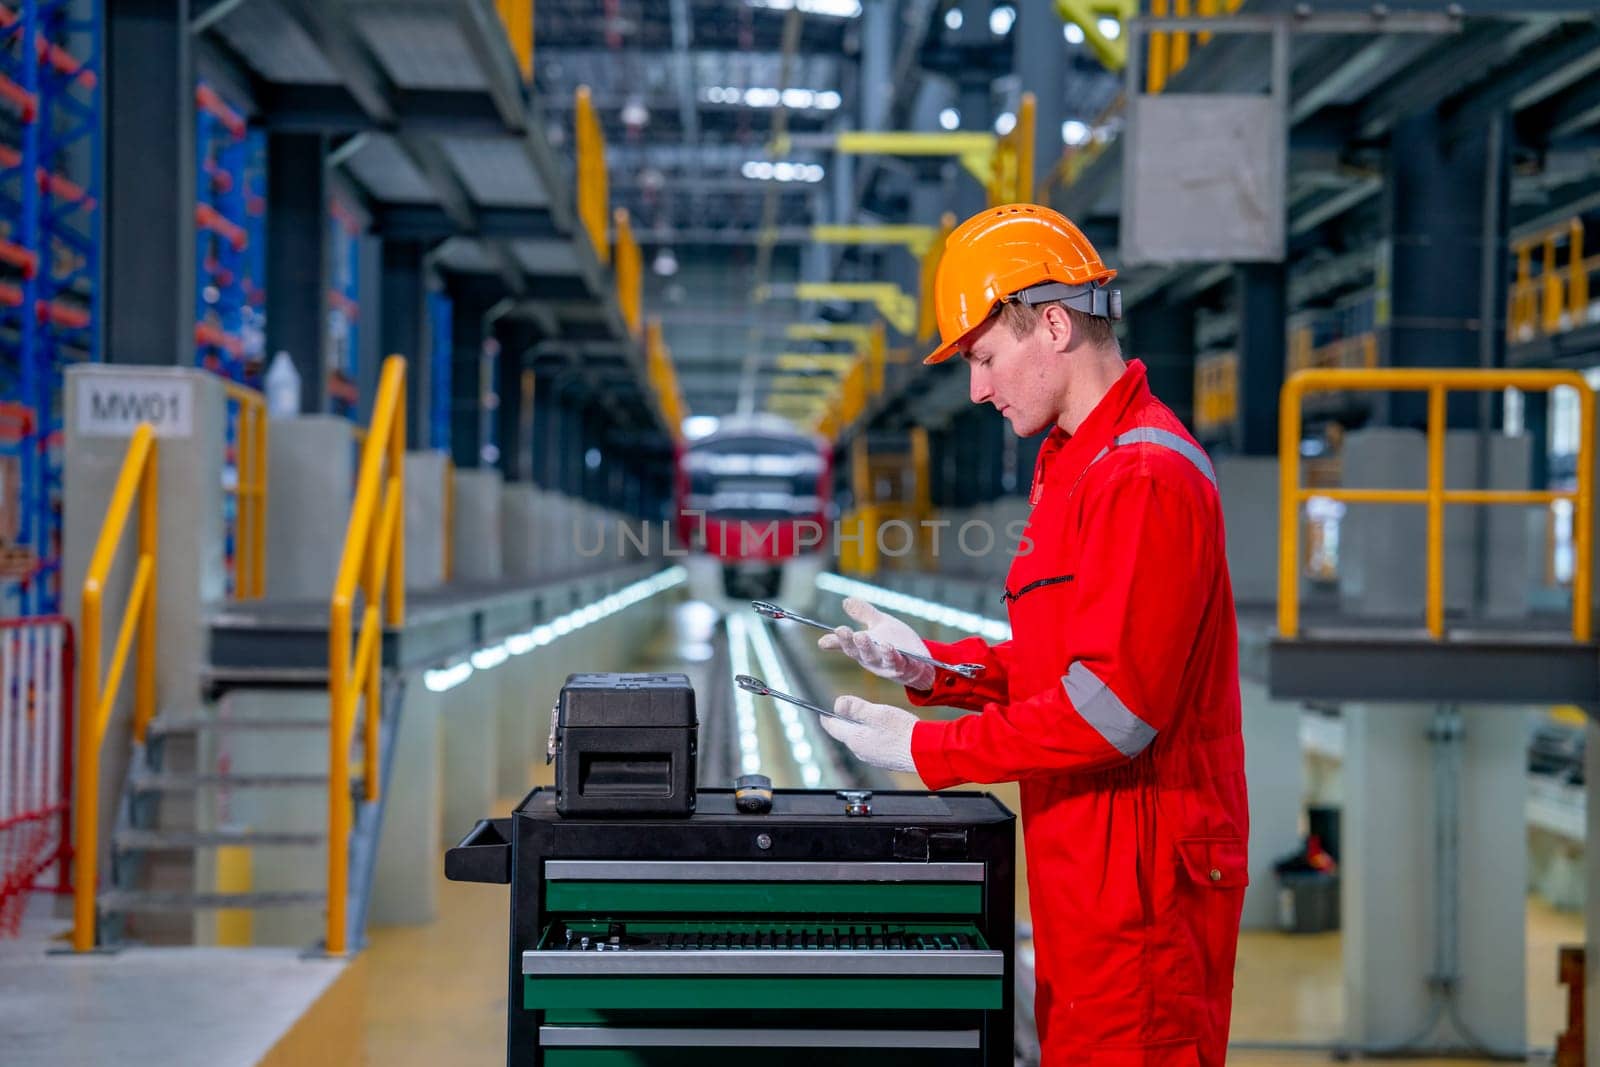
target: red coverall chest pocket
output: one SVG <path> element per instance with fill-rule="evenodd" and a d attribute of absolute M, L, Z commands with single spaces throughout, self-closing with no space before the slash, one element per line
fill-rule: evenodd
<path fill-rule="evenodd" d="M 1220 889 L 1244 888 L 1249 884 L 1246 842 L 1237 835 L 1186 836 L 1176 842 L 1183 868 L 1191 880 L 1199 885 Z"/>

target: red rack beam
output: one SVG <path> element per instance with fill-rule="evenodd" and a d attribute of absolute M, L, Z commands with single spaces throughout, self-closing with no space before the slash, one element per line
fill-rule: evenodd
<path fill-rule="evenodd" d="M 243 340 L 210 323 L 200 322 L 195 325 L 194 337 L 197 345 L 220 348 L 235 356 L 241 355 L 243 351 Z"/>
<path fill-rule="evenodd" d="M 202 228 L 218 234 L 230 242 L 235 250 L 241 251 L 248 245 L 248 235 L 244 229 L 226 218 L 214 208 L 207 204 L 196 205 L 195 214 L 196 223 Z"/>
<path fill-rule="evenodd" d="M 0 239 L 0 261 L 19 268 L 25 278 L 33 278 L 37 271 L 38 257 L 35 253 L 22 246 L 7 240 Z"/>
<path fill-rule="evenodd" d="M 38 300 L 34 306 L 39 321 L 67 329 L 86 329 L 90 324 L 91 318 L 87 310 L 63 302 Z"/>
<path fill-rule="evenodd" d="M 233 177 L 227 170 L 209 159 L 205 165 L 205 172 L 216 190 L 223 193 L 231 191 L 233 184 Z"/>
<path fill-rule="evenodd" d="M 81 203 L 86 209 L 92 209 L 96 203 L 83 187 L 65 177 L 49 173 L 42 165 L 37 170 L 36 175 L 41 189 L 64 201 Z M 21 153 L 10 146 L 0 145 L 0 168 L 9 169 L 21 166 Z"/>
<path fill-rule="evenodd" d="M 65 49 L 52 43 L 44 35 L 37 32 L 33 35 L 37 55 L 70 81 L 81 81 L 88 88 L 93 88 L 97 83 L 97 77 L 94 71 L 86 67 L 84 63 Z M 17 20 L 17 14 L 10 8 L 0 4 L 0 29 L 9 29 Z"/>
<path fill-rule="evenodd" d="M 201 85 L 196 87 L 195 98 L 197 106 L 220 121 L 236 140 L 244 137 L 246 130 L 245 120 L 225 102 L 219 94 L 208 86 Z"/>
<path fill-rule="evenodd" d="M 358 320 L 359 314 L 359 305 L 340 291 L 329 289 L 328 294 L 328 299 L 331 307 L 341 311 L 347 319 L 353 322 Z"/>
<path fill-rule="evenodd" d="M 17 107 L 23 122 L 32 123 L 37 119 L 38 103 L 36 94 L 28 91 L 8 77 L 0 74 L 0 99 Z"/>

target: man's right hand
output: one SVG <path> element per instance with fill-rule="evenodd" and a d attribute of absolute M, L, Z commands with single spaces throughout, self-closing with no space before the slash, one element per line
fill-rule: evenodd
<path fill-rule="evenodd" d="M 859 632 L 842 625 L 820 638 L 818 644 L 821 649 L 841 651 L 873 674 L 917 690 L 931 690 L 936 668 L 903 654 L 905 650 L 927 657 L 929 652 L 924 642 L 907 624 L 860 598 L 849 597 L 842 602 L 845 613 L 865 628 Z"/>

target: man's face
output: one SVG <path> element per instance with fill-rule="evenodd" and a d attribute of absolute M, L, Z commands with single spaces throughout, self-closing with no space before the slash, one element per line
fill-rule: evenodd
<path fill-rule="evenodd" d="M 1028 437 L 1047 429 L 1060 417 L 1068 362 L 1052 345 L 1043 317 L 1026 336 L 1019 338 L 997 316 L 989 319 L 974 335 L 964 355 L 970 374 L 970 398 L 974 404 L 990 403 L 1006 417 L 1018 437 Z"/>

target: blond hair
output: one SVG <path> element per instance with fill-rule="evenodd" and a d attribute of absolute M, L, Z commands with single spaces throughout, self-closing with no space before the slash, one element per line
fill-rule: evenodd
<path fill-rule="evenodd" d="M 1084 344 L 1121 351 L 1111 319 L 1091 315 L 1066 306 L 1057 301 L 1030 306 L 1017 299 L 1002 304 L 999 314 L 1000 320 L 1018 340 L 1028 335 L 1037 325 L 1044 309 L 1051 306 L 1061 307 L 1067 314 L 1073 330 L 1072 348 Z"/>

